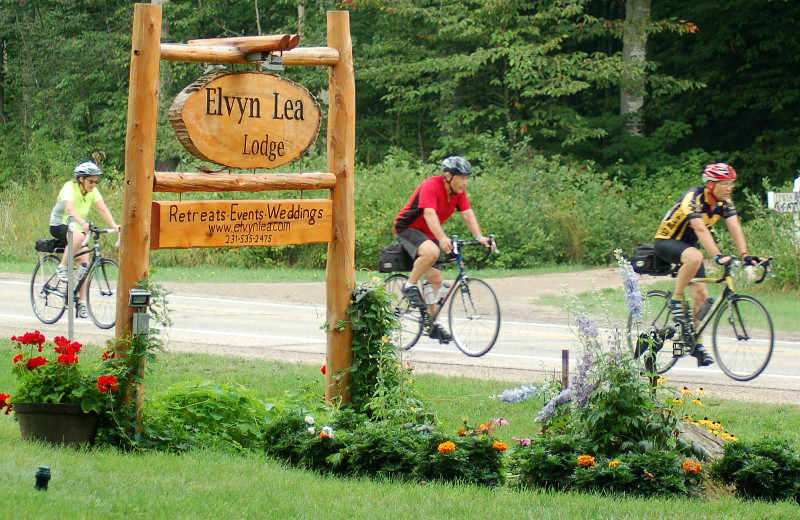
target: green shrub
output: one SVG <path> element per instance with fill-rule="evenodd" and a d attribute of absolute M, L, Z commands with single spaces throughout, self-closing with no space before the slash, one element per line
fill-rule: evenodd
<path fill-rule="evenodd" d="M 427 440 L 419 457 L 419 461 L 414 473 L 417 478 L 428 480 L 454 481 L 493 487 L 500 485 L 504 482 L 503 452 L 495 447 L 495 439 L 489 435 L 472 435 L 461 437 L 448 436 L 435 431 Z M 454 450 L 449 452 L 441 446 L 449 441 L 454 444 Z"/>
<path fill-rule="evenodd" d="M 787 441 L 769 438 L 765 438 L 755 442 L 745 442 L 741 441 L 728 443 L 724 446 L 724 456 L 713 463 L 710 473 L 712 479 L 727 485 L 734 485 L 736 494 L 745 499 L 767 500 L 774 501 L 794 499 L 800 501 L 800 456 L 794 446 Z"/>
<path fill-rule="evenodd" d="M 512 456 L 512 470 L 517 476 L 517 486 L 534 489 L 538 488 L 559 491 L 570 489 L 588 492 L 618 493 L 642 496 L 689 496 L 697 494 L 703 479 L 702 470 L 692 474 L 683 467 L 686 459 L 673 451 L 657 450 L 643 453 L 629 452 L 614 458 L 592 452 L 583 438 L 577 435 L 560 435 L 546 434 L 530 442 L 529 446 L 519 445 Z"/>
<path fill-rule="evenodd" d="M 158 449 L 182 451 L 195 448 L 215 447 L 230 448 L 241 451 L 260 449 L 263 442 L 262 426 L 266 415 L 266 407 L 252 392 L 240 387 L 212 382 L 176 383 L 165 392 L 154 396 L 148 408 L 149 413 L 145 420 L 145 445 L 149 444 Z"/>
<path fill-rule="evenodd" d="M 347 437 L 347 445 L 342 451 L 342 457 L 346 460 L 351 472 L 355 475 L 402 478 L 409 478 L 418 464 L 419 455 L 427 444 L 425 431 L 417 431 L 416 425 L 409 425 L 405 428 L 385 422 L 365 422 L 362 427 L 351 432 Z"/>

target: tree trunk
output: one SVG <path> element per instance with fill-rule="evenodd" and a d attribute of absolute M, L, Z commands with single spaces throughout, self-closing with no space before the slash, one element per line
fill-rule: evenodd
<path fill-rule="evenodd" d="M 644 65 L 646 58 L 647 33 L 645 27 L 645 22 L 651 17 L 651 0 L 626 0 L 626 23 L 623 38 L 623 60 L 639 69 L 638 73 L 631 76 L 623 76 L 621 83 L 620 104 L 620 113 L 624 118 L 624 126 L 626 134 L 633 136 L 644 136 L 643 116 L 641 110 L 644 104 L 645 86 L 645 78 Z"/>

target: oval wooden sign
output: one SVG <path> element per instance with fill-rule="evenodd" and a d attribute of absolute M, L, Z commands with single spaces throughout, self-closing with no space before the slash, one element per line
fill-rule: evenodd
<path fill-rule="evenodd" d="M 169 110 L 168 115 L 179 140 L 190 153 L 203 160 L 234 168 L 250 169 L 261 168 L 271 169 L 296 160 L 316 142 L 322 119 L 322 113 L 316 98 L 303 86 L 282 77 L 255 71 L 221 72 L 202 77 L 179 93 Z"/>

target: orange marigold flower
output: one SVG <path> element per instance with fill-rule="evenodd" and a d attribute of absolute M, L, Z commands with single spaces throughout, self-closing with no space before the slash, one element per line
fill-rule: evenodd
<path fill-rule="evenodd" d="M 617 467 L 620 463 L 620 461 L 618 460 L 612 460 L 610 461 L 609 462 L 609 467 Z"/>
<path fill-rule="evenodd" d="M 507 450 L 508 447 L 506 443 L 499 441 L 495 441 L 493 444 L 493 448 L 498 451 L 503 451 Z"/>
<path fill-rule="evenodd" d="M 595 461 L 596 463 L 595 457 L 588 455 L 580 455 L 577 462 L 579 466 L 584 467 L 590 468 L 595 466 Z"/>
<path fill-rule="evenodd" d="M 689 460 L 686 460 L 682 465 L 683 469 L 687 474 L 694 475 L 698 474 L 702 471 L 702 467 L 700 463 Z"/>
<path fill-rule="evenodd" d="M 461 437 L 465 436 L 467 435 L 467 431 L 466 428 L 462 428 L 458 431 L 458 435 Z"/>
<path fill-rule="evenodd" d="M 447 441 L 442 443 L 438 445 L 438 450 L 441 454 L 445 454 L 454 452 L 456 448 L 455 444 L 451 441 Z"/>

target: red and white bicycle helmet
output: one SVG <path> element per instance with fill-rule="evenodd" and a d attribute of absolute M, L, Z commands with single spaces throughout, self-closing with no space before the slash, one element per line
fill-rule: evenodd
<path fill-rule="evenodd" d="M 704 170 L 702 177 L 704 182 L 716 182 L 724 180 L 733 180 L 737 178 L 737 174 L 733 167 L 725 163 L 720 162 L 707 165 Z"/>

